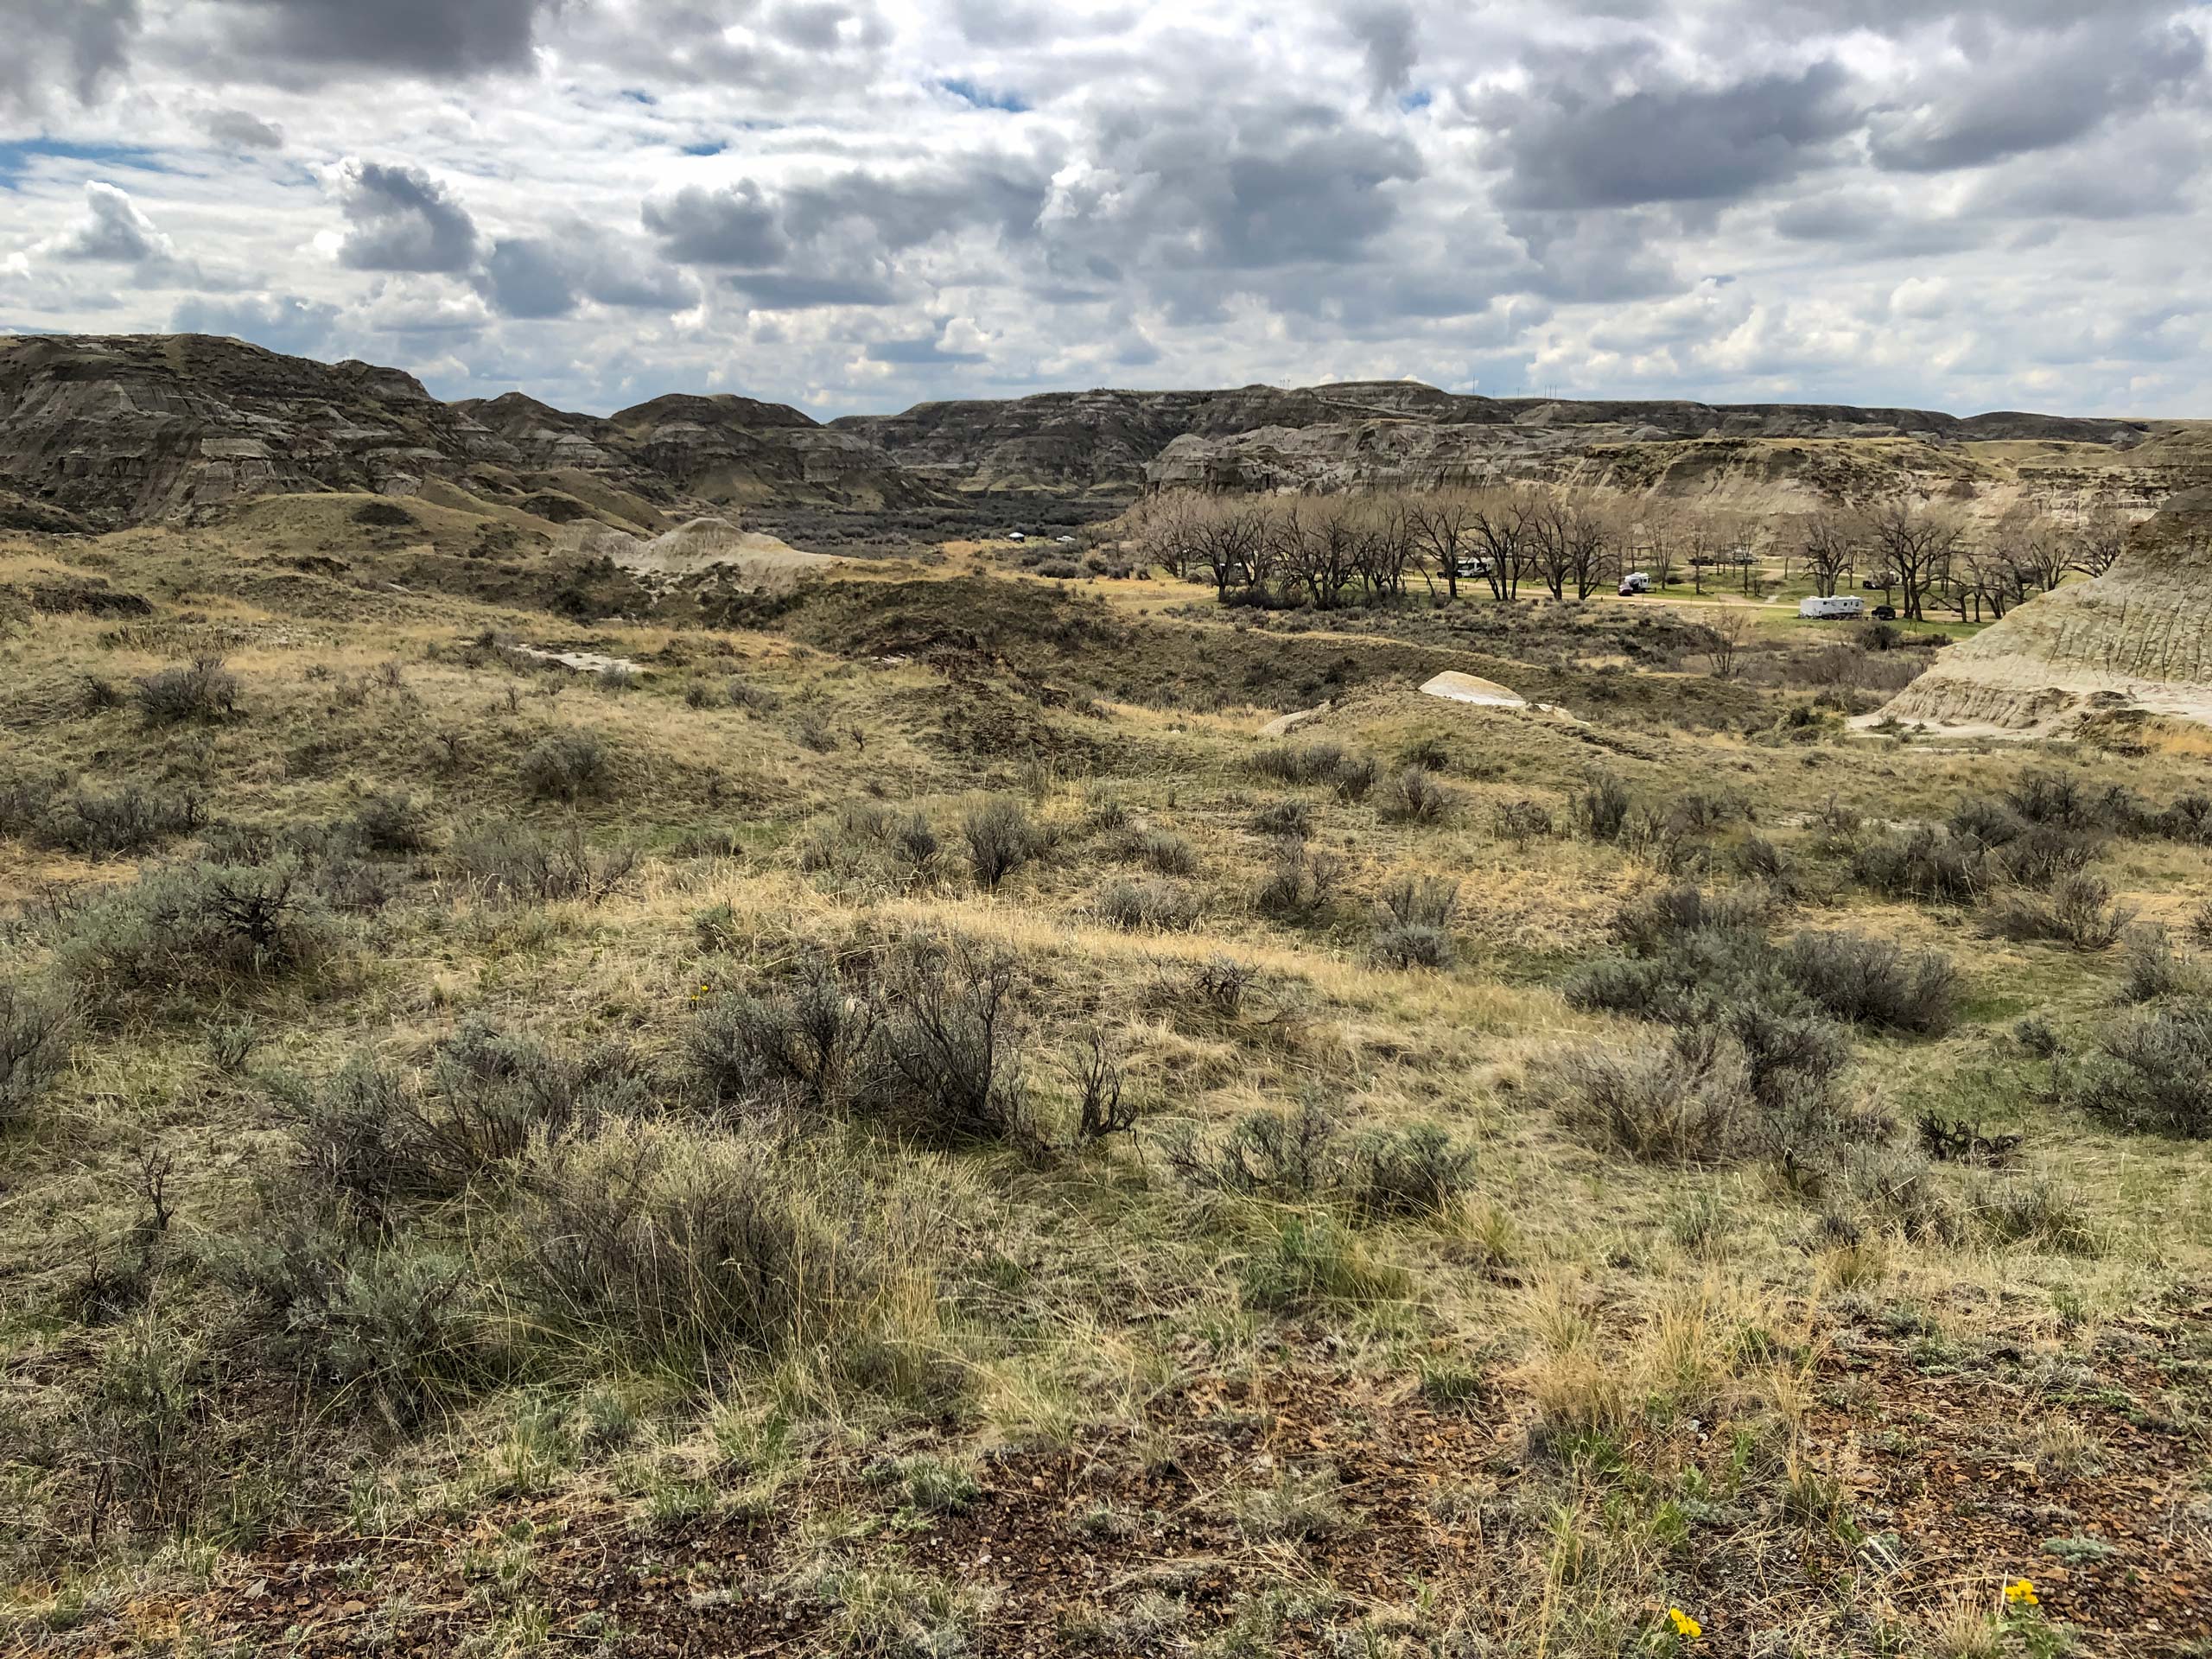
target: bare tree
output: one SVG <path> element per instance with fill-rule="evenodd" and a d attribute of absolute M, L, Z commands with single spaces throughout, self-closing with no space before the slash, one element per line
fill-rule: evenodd
<path fill-rule="evenodd" d="M 2059 586 L 2071 569 L 2075 549 L 2056 523 L 2039 508 L 2022 503 L 2000 518 L 1991 538 L 1989 551 L 2017 578 L 2016 589 L 2024 590 L 2030 585 L 2047 593 Z"/>
<path fill-rule="evenodd" d="M 1475 537 L 1488 566 L 1488 579 L 1495 598 L 1502 601 L 1516 598 L 1519 582 L 1529 563 L 1532 522 L 1539 507 L 1539 497 L 1527 490 L 1489 491 L 1476 504 L 1473 524 Z"/>
<path fill-rule="evenodd" d="M 1754 617 L 1746 610 L 1732 607 L 1722 610 L 1707 623 L 1709 640 L 1707 652 L 1713 677 L 1723 680 L 1732 679 L 1738 671 L 1739 654 L 1754 633 Z"/>
<path fill-rule="evenodd" d="M 1892 497 L 1878 505 L 1868 518 L 1868 533 L 1886 569 L 1895 575 L 1903 600 L 1903 615 L 1909 620 L 1923 619 L 1924 598 L 1929 588 L 1943 578 L 1949 559 L 1961 543 L 1961 527 L 1955 513 Z"/>
<path fill-rule="evenodd" d="M 1460 566 L 1478 543 L 1476 505 L 1464 495 L 1453 491 L 1414 505 L 1408 510 L 1409 527 L 1418 550 L 1425 560 L 1425 571 L 1441 580 L 1451 600 L 1457 601 Z"/>
<path fill-rule="evenodd" d="M 1855 527 L 1843 513 L 1830 508 L 1808 515 L 1802 526 L 1799 546 L 1816 595 L 1831 598 L 1855 568 L 1858 538 Z"/>
<path fill-rule="evenodd" d="M 2101 506 L 2085 513 L 2069 537 L 2072 567 L 2094 577 L 2108 570 L 2124 549 L 2128 528 L 2125 516 L 2109 506 Z"/>
<path fill-rule="evenodd" d="M 1614 541 L 1607 514 L 1592 497 L 1578 493 L 1541 497 L 1529 520 L 1529 537 L 1535 568 L 1554 600 L 1564 599 L 1567 588 L 1573 586 L 1577 600 L 1586 599 L 1604 581 Z"/>
<path fill-rule="evenodd" d="M 1216 585 L 1217 597 L 1225 598 L 1232 587 L 1258 586 L 1263 579 L 1260 569 L 1262 550 L 1268 538 L 1269 522 L 1264 510 L 1255 505 L 1221 504 L 1197 518 L 1193 532 L 1196 561 L 1208 569 Z"/>
<path fill-rule="evenodd" d="M 1143 562 L 1160 567 L 1178 580 L 1184 580 L 1202 561 L 1202 522 L 1218 509 L 1218 505 L 1188 491 L 1173 491 L 1142 498 L 1132 506 L 1124 519 L 1128 539 Z"/>

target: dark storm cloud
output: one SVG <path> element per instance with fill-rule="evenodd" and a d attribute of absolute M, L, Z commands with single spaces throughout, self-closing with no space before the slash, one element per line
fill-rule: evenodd
<path fill-rule="evenodd" d="M 57 91 L 88 104 L 125 67 L 132 43 L 143 22 L 138 0 L 8 0 L 0 6 L 0 22 L 5 22 L 7 39 L 0 53 L 0 108 L 35 111 L 48 106 Z"/>
<path fill-rule="evenodd" d="M 2206 48 L 2202 38 L 2184 27 L 2164 26 L 2131 35 L 2100 20 L 2009 52 L 1985 38 L 1980 61 L 1971 72 L 1945 76 L 1936 95 L 1876 114 L 1871 128 L 1871 153 L 1878 166 L 1897 171 L 1933 172 L 1974 167 L 2071 143 L 2119 117 L 2141 113 L 2181 89 L 2202 86 Z"/>
<path fill-rule="evenodd" d="M 1859 124 L 1846 96 L 1846 74 L 1834 63 L 1820 61 L 1795 74 L 1763 74 L 1712 87 L 1671 83 L 1656 72 L 1645 74 L 1650 84 L 1621 93 L 1609 85 L 1578 86 L 1571 79 L 1532 80 L 1530 91 L 1491 99 L 1479 111 L 1508 175 L 1502 198 L 1512 207 L 1539 210 L 1569 210 L 1731 200 L 1791 179 L 1831 156 L 1834 144 Z"/>
<path fill-rule="evenodd" d="M 849 275 L 764 272 L 734 275 L 725 279 L 727 285 L 755 308 L 766 310 L 802 309 L 823 306 L 882 306 L 898 302 L 899 291 L 889 280 L 879 275 Z"/>
<path fill-rule="evenodd" d="M 1346 12 L 1346 26 L 1362 48 L 1370 95 L 1378 99 L 1407 88 L 1418 55 L 1417 23 L 1410 6 L 1402 0 L 1366 0 Z"/>
<path fill-rule="evenodd" d="M 478 252 L 477 230 L 468 213 L 446 189 L 418 168 L 367 162 L 347 162 L 340 175 L 340 200 L 349 226 L 339 248 L 339 264 L 359 270 L 451 274 L 467 270 L 475 263 Z"/>
<path fill-rule="evenodd" d="M 588 223 L 574 219 L 546 234 L 504 238 L 493 242 L 474 280 L 478 290 L 499 314 L 513 318 L 540 320 L 570 315 L 586 301 L 616 308 L 676 310 L 693 303 L 696 294 L 678 273 L 607 244 Z"/>
<path fill-rule="evenodd" d="M 714 190 L 696 187 L 685 188 L 667 198 L 645 201 L 640 213 L 643 226 L 659 240 L 666 257 L 683 264 L 745 268 L 772 265 L 781 260 L 788 246 L 776 206 L 766 198 L 757 185 L 750 181 Z"/>
<path fill-rule="evenodd" d="M 559 8 L 560 0 L 221 0 L 222 40 L 228 49 L 319 72 L 352 68 L 402 73 L 432 79 L 461 79 L 490 71 L 528 67 L 540 23 Z"/>
<path fill-rule="evenodd" d="M 904 251 L 967 226 L 983 226 L 1013 238 L 1027 234 L 1033 226 L 1046 198 L 1049 175 L 1033 167 L 978 158 L 961 166 L 904 175 L 858 169 L 787 192 L 784 202 L 784 225 L 794 240 L 807 241 L 842 230 L 856 229 L 889 251 Z"/>
<path fill-rule="evenodd" d="M 1324 106 L 1249 107 L 1236 115 L 1177 120 L 1118 114 L 1103 123 L 1086 147 L 1097 170 L 1076 184 L 1047 216 L 1047 244 L 1062 273 L 1101 280 L 1121 275 L 1146 282 L 1162 271 L 1223 270 L 1239 274 L 1295 264 L 1341 264 L 1353 262 L 1396 220 L 1399 187 L 1421 180 L 1424 169 L 1419 153 L 1403 139 L 1351 124 Z"/>

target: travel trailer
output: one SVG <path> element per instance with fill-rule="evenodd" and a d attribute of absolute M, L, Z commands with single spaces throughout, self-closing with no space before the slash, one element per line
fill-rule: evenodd
<path fill-rule="evenodd" d="M 1801 618 L 1825 620 L 1857 620 L 1863 615 L 1865 609 L 1864 601 L 1857 596 L 1815 597 L 1807 598 L 1801 602 L 1798 613 Z"/>
<path fill-rule="evenodd" d="M 1651 581 L 1647 572 L 1634 572 L 1624 575 L 1619 583 L 1617 593 L 1622 596 L 1649 594 L 1651 591 Z"/>

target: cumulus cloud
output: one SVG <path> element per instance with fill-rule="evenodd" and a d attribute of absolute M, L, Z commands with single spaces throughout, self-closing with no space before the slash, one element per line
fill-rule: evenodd
<path fill-rule="evenodd" d="M 478 233 L 471 215 L 448 190 L 421 168 L 348 158 L 338 169 L 337 189 L 347 227 L 335 247 L 340 264 L 355 270 L 423 273 L 458 273 L 470 269 L 478 256 Z"/>
<path fill-rule="evenodd" d="M 219 39 L 226 48 L 283 70 L 305 70 L 315 79 L 351 69 L 405 73 L 433 79 L 461 78 L 529 65 L 540 24 L 560 5 L 557 0 L 218 0 Z"/>
<path fill-rule="evenodd" d="M 10 0 L 0 12 L 8 27 L 7 49 L 0 54 L 0 109 L 35 111 L 49 105 L 56 91 L 88 103 L 123 72 L 143 22 L 139 0 Z"/>
<path fill-rule="evenodd" d="M 2170 0 L 1500 0 L 1476 8 L 1424 0 L 1230 0 L 1202 8 L 1141 0 L 0 0 L 16 27 L 0 70 L 0 105 L 35 112 L 0 129 L 0 261 L 20 327 L 204 327 L 398 363 L 451 393 L 512 385 L 603 409 L 672 389 L 721 388 L 837 409 L 1116 379 L 1200 384 L 1411 374 L 1461 388 L 1974 404 L 2194 410 L 2212 385 L 2212 334 L 2170 302 L 2202 287 L 2194 251 L 2212 240 L 2207 8 Z M 190 255 L 216 247 L 264 294 L 228 294 Z"/>
<path fill-rule="evenodd" d="M 1974 53 L 1943 65 L 1925 92 L 1916 86 L 1898 106 L 1878 112 L 1872 125 L 1872 155 L 1879 167 L 1914 172 L 1938 172 L 1980 165 L 2068 143 L 2118 118 L 2141 112 L 2183 90 L 2203 86 L 2206 51 L 2202 38 L 2186 26 L 2161 24 L 2137 32 L 2113 29 L 2108 17 L 2082 21 L 2073 29 L 2006 45 L 1986 29 L 1974 31 Z"/>
<path fill-rule="evenodd" d="M 211 111 L 201 118 L 202 128 L 214 143 L 234 149 L 276 149 L 283 148 L 284 141 L 281 127 L 236 108 Z"/>
<path fill-rule="evenodd" d="M 180 254 L 175 244 L 133 200 L 130 194 L 112 183 L 94 180 L 83 186 L 83 209 L 54 234 L 31 245 L 30 255 L 60 262 L 128 267 L 130 283 L 140 288 L 200 286 L 216 289 L 226 285 Z"/>
<path fill-rule="evenodd" d="M 1611 77 L 1595 86 L 1566 79 L 1494 97 L 1483 106 L 1482 121 L 1508 175 L 1503 196 L 1513 206 L 1541 210 L 1631 207 L 1653 203 L 1728 200 L 1789 179 L 1827 158 L 1830 148 L 1856 125 L 1840 67 L 1824 60 L 1792 73 L 1765 73 L 1711 86 L 1678 83 L 1656 67 L 1646 70 L 1649 84 L 1619 92 Z"/>

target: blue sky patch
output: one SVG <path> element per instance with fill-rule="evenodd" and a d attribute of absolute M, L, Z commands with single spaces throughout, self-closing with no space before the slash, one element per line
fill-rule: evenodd
<path fill-rule="evenodd" d="M 22 175 L 41 161 L 73 161 L 92 162 L 100 167 L 161 172 L 170 170 L 152 150 L 142 147 L 77 143 L 42 138 L 0 140 L 0 188 L 16 189 Z"/>
<path fill-rule="evenodd" d="M 1017 93 L 985 88 L 976 82 L 963 78 L 951 78 L 940 80 L 938 84 L 944 89 L 974 107 L 1014 113 L 1027 112 L 1032 106 Z"/>

